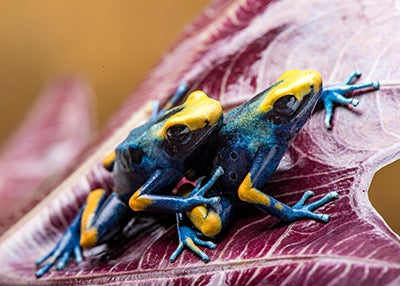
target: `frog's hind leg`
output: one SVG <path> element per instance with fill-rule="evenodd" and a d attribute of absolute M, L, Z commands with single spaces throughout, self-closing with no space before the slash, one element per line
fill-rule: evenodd
<path fill-rule="evenodd" d="M 103 189 L 99 189 L 90 193 L 87 200 L 86 207 L 82 215 L 81 230 L 80 245 L 84 248 L 90 248 L 103 243 L 110 239 L 124 227 L 133 216 L 134 213 L 121 201 L 115 192 L 108 196 Z"/>
<path fill-rule="evenodd" d="M 291 207 L 281 202 L 260 190 L 264 186 L 271 174 L 272 170 L 276 170 L 276 164 L 280 163 L 277 161 L 263 160 L 263 158 L 272 157 L 280 157 L 281 150 L 277 147 L 271 150 L 267 149 L 260 149 L 257 153 L 254 162 L 245 178 L 243 180 L 238 189 L 238 195 L 241 200 L 255 205 L 259 209 L 284 221 L 296 221 L 302 219 L 313 219 L 325 222 L 329 220 L 329 215 L 314 213 L 314 210 L 339 196 L 336 192 L 331 192 L 321 199 L 315 202 L 308 204 L 304 203 L 314 194 L 310 191 L 305 193 L 298 203 Z"/>
<path fill-rule="evenodd" d="M 239 196 L 244 201 L 255 204 L 255 206 L 263 211 L 276 217 L 284 221 L 291 222 L 303 219 L 312 219 L 324 222 L 328 222 L 330 217 L 326 214 L 314 213 L 314 210 L 339 197 L 335 191 L 329 193 L 319 200 L 308 204 L 304 204 L 314 193 L 308 190 L 297 203 L 292 207 L 289 206 L 279 201 L 265 193 L 259 190 L 250 182 L 245 180 L 239 189 Z"/>

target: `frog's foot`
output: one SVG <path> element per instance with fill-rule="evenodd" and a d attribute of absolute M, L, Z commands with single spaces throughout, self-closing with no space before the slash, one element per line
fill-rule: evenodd
<path fill-rule="evenodd" d="M 345 97 L 348 93 L 353 91 L 367 89 L 372 89 L 374 90 L 379 89 L 380 85 L 378 81 L 373 81 L 368 83 L 362 84 L 353 84 L 361 76 L 361 72 L 355 70 L 344 83 L 326 87 L 323 88 L 321 96 L 321 100 L 323 103 L 326 113 L 324 122 L 326 127 L 329 129 L 331 128 L 331 123 L 330 125 L 334 105 L 351 105 L 355 107 L 357 106 L 359 102 L 357 99 Z"/>
<path fill-rule="evenodd" d="M 70 230 L 68 230 L 61 239 L 60 241 L 54 249 L 46 255 L 36 261 L 36 265 L 41 265 L 44 261 L 48 260 L 49 261 L 34 274 L 38 278 L 42 277 L 51 268 L 56 264 L 56 270 L 62 270 L 69 259 L 73 254 L 77 263 L 83 262 L 82 256 L 81 247 L 79 243 L 79 236 L 74 235 Z"/>
<path fill-rule="evenodd" d="M 312 211 L 339 197 L 337 192 L 333 191 L 329 193 L 319 200 L 315 202 L 308 204 L 304 203 L 315 194 L 311 191 L 306 191 L 303 196 L 292 208 L 293 212 L 291 221 L 292 220 L 304 219 L 306 218 L 318 220 L 324 222 L 329 222 L 330 216 L 326 214 L 317 214 Z"/>
<path fill-rule="evenodd" d="M 220 197 L 213 197 L 207 198 L 202 195 L 202 189 L 200 189 L 196 192 L 193 191 L 193 192 L 183 199 L 185 201 L 187 208 L 192 208 L 197 206 L 198 205 L 204 204 L 213 205 L 213 206 L 218 204 L 220 201 Z"/>
<path fill-rule="evenodd" d="M 199 196 L 204 196 L 204 195 L 213 185 L 218 178 L 219 177 L 224 174 L 223 168 L 219 166 L 220 167 L 217 167 L 212 176 L 210 180 L 203 186 L 201 186 L 202 182 L 205 178 L 206 177 L 200 177 L 198 181 L 195 188 L 193 189 L 192 193 L 194 193 Z"/>
<path fill-rule="evenodd" d="M 204 195 L 213 185 L 218 178 L 220 176 L 224 173 L 222 167 L 218 167 L 211 178 L 207 183 L 202 186 L 202 182 L 206 178 L 204 177 L 199 178 L 197 183 L 196 186 L 185 199 L 189 204 L 195 206 L 201 204 L 205 204 L 216 205 L 220 202 L 220 197 L 217 197 L 205 198 Z"/>
<path fill-rule="evenodd" d="M 347 85 L 353 83 L 359 79 L 361 77 L 362 73 L 360 71 L 356 70 L 355 69 L 349 77 L 348 77 L 347 81 L 344 82 L 345 86 L 347 83 Z"/>
<path fill-rule="evenodd" d="M 197 234 L 194 230 L 187 226 L 178 227 L 179 240 L 179 244 L 177 248 L 174 252 L 169 259 L 172 262 L 174 262 L 178 256 L 183 250 L 185 246 L 188 248 L 201 258 L 204 262 L 208 262 L 209 258 L 197 245 L 205 246 L 211 249 L 216 248 L 216 244 L 210 241 L 204 241 L 198 238 Z"/>
<path fill-rule="evenodd" d="M 379 81 L 373 81 L 372 83 L 372 87 L 375 89 L 379 89 L 380 88 L 380 84 Z"/>
<path fill-rule="evenodd" d="M 359 104 L 358 100 L 354 98 L 348 98 L 343 95 L 343 94 L 333 91 L 324 91 L 322 97 L 323 95 L 323 103 L 325 111 L 325 116 L 324 123 L 327 129 L 331 129 L 331 122 L 333 113 L 333 109 L 335 105 L 339 104 L 340 105 L 351 105 L 355 107 Z"/>

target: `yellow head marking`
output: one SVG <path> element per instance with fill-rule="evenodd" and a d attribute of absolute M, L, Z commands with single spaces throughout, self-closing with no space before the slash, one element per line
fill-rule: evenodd
<path fill-rule="evenodd" d="M 141 189 L 139 189 L 132 195 L 129 201 L 129 205 L 132 210 L 137 211 L 141 211 L 145 210 L 148 205 L 152 204 L 152 200 L 146 198 L 140 197 L 139 197 L 141 194 Z"/>
<path fill-rule="evenodd" d="M 238 195 L 241 200 L 247 202 L 256 204 L 260 204 L 268 206 L 271 204 L 270 199 L 267 195 L 260 191 L 254 188 L 253 189 L 253 185 L 251 181 L 251 175 L 249 172 L 248 174 L 243 181 L 239 187 L 238 191 Z"/>
<path fill-rule="evenodd" d="M 216 124 L 222 115 L 222 109 L 221 104 L 217 101 L 208 97 L 204 92 L 200 91 L 195 91 L 190 94 L 188 98 L 183 105 L 183 109 L 179 112 L 170 117 L 165 123 L 163 127 L 160 131 L 160 137 L 165 139 L 167 136 L 166 134 L 169 127 L 176 125 L 182 124 L 188 126 L 189 130 L 192 131 L 202 128 L 208 125 L 212 125 Z"/>
<path fill-rule="evenodd" d="M 299 102 L 304 98 L 304 96 L 312 92 L 316 93 L 321 87 L 322 83 L 322 78 L 320 74 L 316 71 L 312 70 L 288 70 L 281 75 L 278 80 L 278 84 L 270 90 L 260 105 L 259 110 L 262 114 L 272 109 L 274 102 L 283 96 L 288 95 L 294 95 Z"/>

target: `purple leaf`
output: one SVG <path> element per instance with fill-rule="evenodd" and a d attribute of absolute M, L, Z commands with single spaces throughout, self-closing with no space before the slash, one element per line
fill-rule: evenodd
<path fill-rule="evenodd" d="M 0 239 L 0 280 L 4 283 L 22 283 L 27 282 L 63 284 L 69 279 L 75 283 L 84 284 L 128 282 L 141 285 L 162 284 L 256 284 L 356 285 L 363 284 L 380 285 L 400 283 L 400 246 L 398 236 L 390 230 L 368 201 L 367 190 L 375 171 L 400 157 L 400 115 L 397 110 L 400 103 L 397 94 L 400 88 L 392 83 L 400 76 L 398 46 L 400 18 L 395 1 L 356 1 L 223 1 L 216 1 L 185 30 L 173 48 L 147 78 L 106 129 L 92 152 L 88 152 L 77 169 L 38 206 Z M 275 175 L 265 187 L 265 191 L 290 205 L 294 204 L 305 190 L 313 189 L 316 199 L 333 190 L 339 192 L 340 198 L 317 211 L 332 215 L 328 224 L 308 221 L 285 224 L 250 207 L 243 209 L 227 232 L 217 240 L 218 246 L 215 250 L 204 250 L 211 258 L 207 265 L 187 250 L 174 263 L 169 263 L 168 258 L 177 246 L 177 236 L 173 221 L 157 214 L 153 216 L 142 214 L 127 231 L 129 238 L 112 247 L 99 247 L 85 253 L 86 259 L 80 266 L 71 261 L 65 271 L 52 271 L 38 281 L 34 276 L 34 261 L 52 248 L 78 209 L 87 193 L 94 187 L 110 187 L 110 177 L 100 166 L 101 158 L 128 134 L 130 129 L 144 121 L 147 115 L 144 106 L 145 101 L 157 98 L 164 101 L 181 80 L 185 80 L 221 101 L 227 109 L 241 103 L 269 85 L 285 70 L 292 68 L 312 68 L 321 71 L 326 84 L 344 80 L 355 68 L 364 72 L 361 81 L 379 80 L 383 84 L 380 91 L 359 95 L 360 105 L 354 109 L 339 108 L 335 110 L 332 132 L 324 129 L 322 112 L 317 112 L 304 128 L 284 157 Z M 122 246 L 126 246 L 118 256 L 113 253 Z"/>
<path fill-rule="evenodd" d="M 0 195 L 2 199 L 0 203 L 0 234 L 19 219 L 48 193 L 55 184 L 60 182 L 60 172 L 75 159 L 84 146 L 88 143 L 93 131 L 93 117 L 91 112 L 91 92 L 83 82 L 77 79 L 60 78 L 47 87 L 37 101 L 31 112 L 19 129 L 3 148 L 0 158 Z"/>

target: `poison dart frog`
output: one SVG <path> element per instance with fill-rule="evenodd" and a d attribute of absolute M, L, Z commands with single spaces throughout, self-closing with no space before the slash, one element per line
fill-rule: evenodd
<path fill-rule="evenodd" d="M 169 259 L 173 262 L 185 246 L 206 261 L 210 259 L 197 245 L 215 248 L 214 242 L 202 240 L 197 234 L 198 230 L 203 237 L 213 238 L 228 227 L 233 215 L 240 207 L 244 203 L 252 204 L 264 212 L 287 222 L 292 222 L 303 219 L 311 219 L 323 222 L 328 222 L 329 218 L 328 214 L 315 213 L 314 210 L 337 198 L 337 192 L 333 191 L 316 201 L 309 203 L 305 202 L 314 195 L 312 191 L 306 191 L 300 200 L 293 206 L 289 206 L 270 196 L 261 190 L 275 170 L 292 141 L 310 117 L 318 100 L 322 101 L 326 109 L 325 126 L 331 128 L 331 120 L 334 103 L 357 105 L 358 100 L 344 97 L 348 92 L 369 87 L 375 89 L 379 88 L 379 82 L 373 82 L 361 85 L 355 85 L 351 83 L 360 77 L 360 72 L 353 72 L 346 82 L 333 86 L 322 88 L 322 78 L 318 72 L 311 70 L 290 70 L 281 75 L 277 82 L 248 101 L 231 111 L 224 117 L 224 121 L 213 146 L 215 154 L 210 154 L 206 176 L 211 176 L 215 170 L 222 167 L 224 174 L 217 179 L 210 190 L 206 193 L 206 197 L 220 197 L 220 201 L 216 204 L 199 205 L 184 214 L 177 213 L 179 243 L 178 247 Z M 192 186 L 184 185 L 181 189 L 181 193 L 191 193 Z"/>
<path fill-rule="evenodd" d="M 113 237 L 131 220 L 135 213 L 131 210 L 145 210 L 165 212 L 182 212 L 187 211 L 200 204 L 216 203 L 218 198 L 204 198 L 203 195 L 214 182 L 222 172 L 218 167 L 215 173 L 207 184 L 200 186 L 186 198 L 169 195 L 175 186 L 190 170 L 191 166 L 197 163 L 201 157 L 206 155 L 209 148 L 222 123 L 222 108 L 219 102 L 210 98 L 203 91 L 196 91 L 190 94 L 187 99 L 182 105 L 174 106 L 186 92 L 187 86 L 181 85 L 170 103 L 160 112 L 155 111 L 149 122 L 131 131 L 127 138 L 117 146 L 114 152 L 107 156 L 104 161 L 104 166 L 113 172 L 114 188 L 111 196 L 103 189 L 94 190 L 88 194 L 86 202 L 77 215 L 54 249 L 45 256 L 35 262 L 39 265 L 48 260 L 46 264 L 36 272 L 36 277 L 42 277 L 55 263 L 58 270 L 62 269 L 73 254 L 78 264 L 82 260 L 81 247 L 90 248 L 103 243 Z"/>

